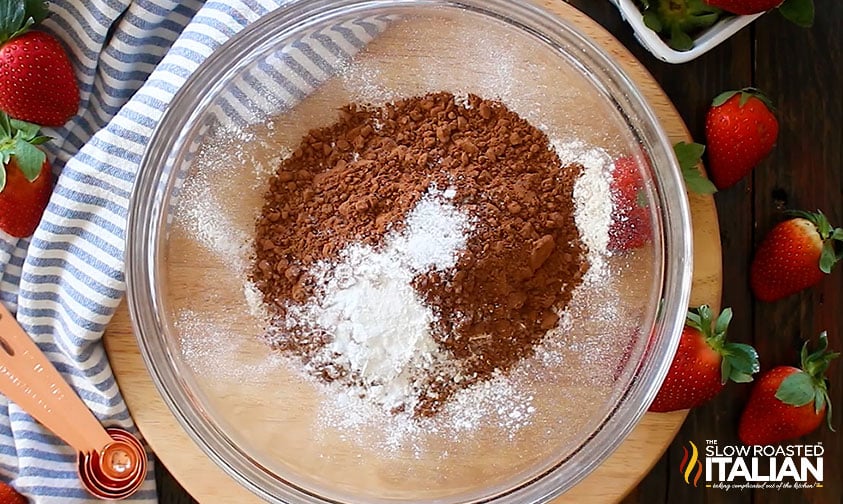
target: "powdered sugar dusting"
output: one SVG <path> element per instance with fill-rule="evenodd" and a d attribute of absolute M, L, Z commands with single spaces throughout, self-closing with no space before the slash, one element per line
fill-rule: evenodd
<path fill-rule="evenodd" d="M 221 257 L 240 258 L 241 269 L 245 269 L 245 259 L 251 249 L 252 238 L 248 231 L 238 228 L 225 212 L 220 210 L 226 203 L 218 192 L 214 190 L 216 184 L 209 181 L 211 174 L 203 170 L 187 180 L 182 188 L 181 197 L 177 212 L 186 228 L 190 230 L 194 239 L 208 250 Z"/>
<path fill-rule="evenodd" d="M 419 440 L 421 436 L 433 433 L 464 440 L 470 439 L 483 426 L 493 425 L 512 439 L 520 429 L 528 425 L 536 411 L 533 395 L 524 395 L 519 384 L 510 376 L 504 376 L 498 373 L 491 378 L 456 393 L 435 417 L 415 418 L 408 414 L 392 414 L 374 405 L 366 399 L 347 394 L 343 386 L 336 383 L 327 386 L 318 416 L 321 429 L 338 429 L 344 433 L 343 438 L 356 444 L 375 447 L 379 451 L 391 453 L 401 451 L 417 458 L 433 456 L 447 457 L 442 453 L 430 453 L 424 443 Z M 372 431 L 371 426 L 378 426 L 376 430 Z"/>
<path fill-rule="evenodd" d="M 196 374 L 206 375 L 213 372 L 215 379 L 235 380 L 247 384 L 251 379 L 274 372 L 286 363 L 284 357 L 275 353 L 270 353 L 266 357 L 249 362 L 239 361 L 237 366 L 221 366 L 220 355 L 236 355 L 241 352 L 240 341 L 236 338 L 226 337 L 228 331 L 222 327 L 221 322 L 211 320 L 190 310 L 181 310 L 173 324 L 181 336 L 181 356 Z"/>
<path fill-rule="evenodd" d="M 215 133 L 212 149 L 206 146 L 199 152 L 193 164 L 195 171 L 186 178 L 179 192 L 179 199 L 175 213 L 179 221 L 179 226 L 207 251 L 233 265 L 238 275 L 246 271 L 253 244 L 253 223 L 258 213 L 258 209 L 245 209 L 241 212 L 232 212 L 230 208 L 234 202 L 242 201 L 242 184 L 250 188 L 254 194 L 259 194 L 263 189 L 267 178 L 281 161 L 292 155 L 292 150 L 286 147 L 279 150 L 274 158 L 266 159 L 256 156 L 253 149 L 244 149 L 242 145 L 259 142 L 254 132 L 230 127 Z M 261 143 L 262 150 L 267 150 L 267 144 Z"/>
<path fill-rule="evenodd" d="M 303 305 L 290 304 L 287 308 L 286 329 L 327 336 L 330 343 L 321 348 L 307 364 L 313 374 L 330 373 L 351 388 L 345 392 L 373 401 L 387 411 L 401 410 L 414 411 L 426 381 L 432 379 L 431 370 L 446 359 L 441 353 L 430 331 L 437 316 L 425 305 L 412 285 L 414 276 L 427 271 L 440 271 L 453 267 L 457 261 L 457 253 L 464 249 L 471 224 L 467 216 L 455 208 L 450 200 L 455 194 L 453 190 L 442 192 L 432 188 L 406 217 L 404 230 L 387 236 L 383 251 L 367 245 L 352 244 L 340 253 L 340 262 L 329 261 L 318 263 L 311 268 L 319 293 Z"/>

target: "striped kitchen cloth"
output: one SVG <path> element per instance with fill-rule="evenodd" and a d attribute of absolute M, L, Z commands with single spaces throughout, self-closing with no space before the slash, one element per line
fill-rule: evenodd
<path fill-rule="evenodd" d="M 216 48 L 259 16 L 295 0 L 53 0 L 50 4 L 51 17 L 42 25 L 65 43 L 75 67 L 82 99 L 79 115 L 62 128 L 44 131 L 55 139 L 45 146 L 59 180 L 40 226 L 31 239 L 16 240 L 0 232 L 0 298 L 102 422 L 132 429 L 132 421 L 116 384 L 100 339 L 124 293 L 124 254 L 127 208 L 145 145 L 170 100 L 191 73 Z M 78 483 L 73 450 L 46 431 L 16 405 L 0 395 L 0 479 L 10 483 L 36 503 L 58 504 L 95 502 Z M 337 29 L 341 44 L 331 43 L 330 37 L 305 40 L 303 50 L 291 51 L 290 60 L 279 59 L 279 76 L 288 71 L 289 100 L 299 99 L 330 74 L 329 68 L 369 41 L 373 28 L 361 20 L 359 30 Z M 152 463 L 149 473 L 134 501 L 157 502 Z"/>

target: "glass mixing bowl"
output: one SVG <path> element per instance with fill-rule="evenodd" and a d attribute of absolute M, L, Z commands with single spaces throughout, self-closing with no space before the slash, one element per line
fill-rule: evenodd
<path fill-rule="evenodd" d="M 179 91 L 151 138 L 132 200 L 127 247 L 128 301 L 141 351 L 155 384 L 180 423 L 208 456 L 249 489 L 270 502 L 408 503 L 545 502 L 574 486 L 620 444 L 646 411 L 667 371 L 683 325 L 690 289 L 691 238 L 687 198 L 671 145 L 648 103 L 610 56 L 566 22 L 522 0 L 304 0 L 264 16 L 214 52 Z M 591 269 L 558 323 L 535 352 L 505 376 L 475 385 L 441 414 L 422 420 L 387 413 L 304 375 L 290 358 L 270 349 L 264 341 L 261 299 L 248 282 L 254 227 L 271 174 L 309 129 L 332 124 L 344 103 L 380 103 L 437 91 L 496 99 L 545 132 L 564 162 L 583 162 L 592 180 L 576 187 L 577 225 L 588 247 Z M 645 244 L 628 251 L 607 248 L 614 160 L 632 165 L 643 181 L 637 199 L 652 225 L 623 232 L 647 234 Z"/>

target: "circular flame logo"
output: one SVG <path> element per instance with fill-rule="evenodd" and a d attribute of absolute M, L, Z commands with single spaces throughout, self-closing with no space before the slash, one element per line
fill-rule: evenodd
<path fill-rule="evenodd" d="M 699 452 L 694 442 L 688 441 L 691 448 L 690 455 L 687 448 L 683 446 L 684 455 L 680 465 L 680 471 L 684 477 L 684 481 L 688 484 L 694 483 L 693 484 L 696 488 L 702 473 L 702 466 L 699 460 Z M 690 476 L 693 474 L 693 483 Z"/>

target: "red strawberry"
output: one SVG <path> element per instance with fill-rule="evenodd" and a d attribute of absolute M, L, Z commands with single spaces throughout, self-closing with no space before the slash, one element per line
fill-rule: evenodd
<path fill-rule="evenodd" d="M 0 229 L 15 237 L 26 237 L 33 233 L 39 222 L 49 199 L 52 189 L 52 174 L 50 165 L 44 152 L 36 147 L 49 139 L 38 135 L 38 126 L 9 118 L 5 113 L 0 112 Z"/>
<path fill-rule="evenodd" d="M 724 189 L 734 185 L 743 178 L 771 152 L 776 142 L 779 129 L 778 121 L 772 113 L 769 100 L 756 90 L 747 88 L 741 91 L 732 91 L 724 93 L 715 98 L 706 116 L 706 133 L 710 175 L 717 188 Z"/>
<path fill-rule="evenodd" d="M 612 218 L 609 230 L 609 239 L 608 248 L 612 251 L 625 251 L 639 248 L 653 239 L 653 229 L 645 182 L 641 169 L 634 157 L 626 156 L 617 159 L 614 163 L 610 185 L 610 192 L 612 204 Z M 699 144 L 680 142 L 673 147 L 688 190 L 696 193 L 709 194 L 716 192 L 716 189 L 710 181 L 706 179 L 698 169 L 705 146 Z"/>
<path fill-rule="evenodd" d="M 48 126 L 61 126 L 77 112 L 80 100 L 78 88 L 72 66 L 62 45 L 50 34 L 38 31 L 26 31 L 31 25 L 42 20 L 46 15 L 46 9 L 41 1 L 8 0 L 9 12 L 5 19 L 0 19 L 0 108 L 11 116 L 25 121 Z"/>
<path fill-rule="evenodd" d="M 778 366 L 763 374 L 754 386 L 740 420 L 738 432 L 739 438 L 746 445 L 768 445 L 805 435 L 817 429 L 825 416 L 831 431 L 831 405 L 828 394 L 828 383 L 825 374 L 830 362 L 840 354 L 827 351 L 827 337 L 825 331 L 820 336 L 820 349 L 808 355 L 808 341 L 803 347 L 801 354 L 802 368 L 787 366 Z"/>
<path fill-rule="evenodd" d="M 726 332 L 733 313 L 729 308 L 724 309 L 714 324 L 712 312 L 706 304 L 697 309 L 689 311 L 677 351 L 666 378 L 649 410 L 656 412 L 665 412 L 696 407 L 710 400 L 719 393 L 728 380 L 741 383 L 752 381 L 752 375 L 758 371 L 759 367 L 757 354 L 754 348 L 748 345 L 726 341 Z"/>
<path fill-rule="evenodd" d="M 814 14 L 815 8 L 812 0 L 705 0 L 708 5 L 719 8 L 723 10 L 734 14 L 745 15 L 760 13 L 777 8 L 782 15 L 790 21 L 800 26 L 809 27 L 813 24 Z"/>
<path fill-rule="evenodd" d="M 708 4 L 734 14 L 746 15 L 764 12 L 776 8 L 783 3 L 783 0 L 705 0 Z"/>
<path fill-rule="evenodd" d="M 610 192 L 612 204 L 612 218 L 609 230 L 609 249 L 615 251 L 623 251 L 638 248 L 651 240 L 653 232 L 651 218 L 644 191 L 645 186 L 643 177 L 635 160 L 630 157 L 622 157 L 615 161 L 610 184 Z"/>
<path fill-rule="evenodd" d="M 0 481 L 0 504 L 28 504 L 28 499 L 19 493 L 12 487 L 8 484 Z"/>
<path fill-rule="evenodd" d="M 750 286 L 757 299 L 764 301 L 776 301 L 819 283 L 823 278 L 843 256 L 843 249 L 836 251 L 836 243 L 843 242 L 843 228 L 832 228 L 823 212 L 813 213 L 798 211 L 792 211 L 787 214 L 795 217 L 778 224 L 766 235 L 757 249 L 750 267 Z"/>

